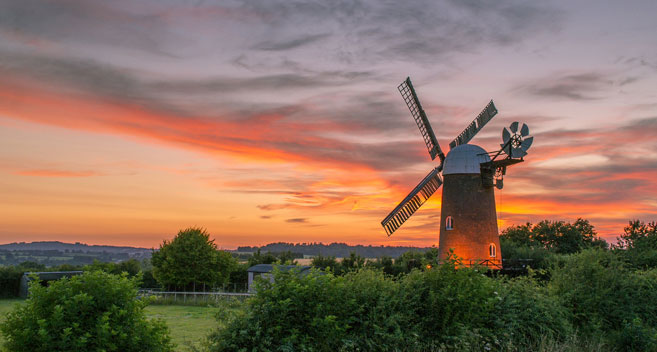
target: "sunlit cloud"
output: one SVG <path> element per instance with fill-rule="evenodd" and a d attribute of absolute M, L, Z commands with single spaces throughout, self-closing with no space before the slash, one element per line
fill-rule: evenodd
<path fill-rule="evenodd" d="M 429 1 L 394 3 L 365 0 L 335 4 L 318 1 L 239 1 L 190 3 L 173 1 L 5 1 L 0 22 L 0 121 L 20 121 L 2 124 L 4 133 L 48 127 L 48 131 L 0 148 L 0 193 L 11 195 L 13 207 L 0 210 L 11 213 L 0 235 L 38 239 L 75 228 L 76 238 L 89 242 L 123 241 L 150 246 L 186 225 L 206 226 L 225 247 L 281 241 L 336 241 L 427 246 L 437 244 L 440 213 L 440 190 L 393 237 L 387 238 L 379 222 L 437 163 L 429 160 L 422 138 L 395 87 L 410 75 L 444 150 L 492 97 L 501 111 L 472 142 L 492 151 L 499 148 L 501 130 L 515 120 L 528 123 L 536 140 L 524 162 L 509 169 L 503 190 L 496 193 L 500 227 L 545 219 L 564 220 L 588 218 L 606 239 L 614 239 L 628 219 L 655 220 L 657 192 L 657 124 L 655 47 L 649 34 L 656 30 L 650 9 L 636 5 L 595 9 L 573 3 L 529 3 L 513 0 L 495 2 Z M 591 17 L 633 24 L 619 27 L 613 40 L 581 31 Z M 86 137 L 72 145 L 62 131 L 72 131 Z M 57 205 L 66 205 L 55 216 L 48 212 Z M 623 18 L 618 7 L 634 13 Z M 102 149 L 93 139 L 107 139 Z"/>

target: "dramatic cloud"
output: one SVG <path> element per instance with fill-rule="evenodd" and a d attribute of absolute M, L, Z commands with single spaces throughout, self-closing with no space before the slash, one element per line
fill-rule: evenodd
<path fill-rule="evenodd" d="M 650 5 L 613 5 L 598 8 L 563 2 L 422 0 L 418 2 L 255 0 L 205 1 L 0 0 L 0 141 L 9 141 L 0 150 L 1 193 L 11 195 L 14 207 L 0 209 L 12 222 L 0 223 L 4 234 L 42 234 L 56 227 L 62 233 L 73 227 L 85 234 L 98 233 L 99 219 L 104 219 L 103 232 L 129 232 L 138 227 L 151 238 L 159 238 L 159 231 L 195 224 L 211 227 L 231 245 L 277 241 L 331 240 L 424 245 L 436 244 L 440 205 L 439 192 L 389 240 L 378 223 L 437 163 L 430 161 L 421 136 L 395 87 L 407 76 L 411 76 L 442 147 L 448 152 L 448 143 L 465 128 L 492 96 L 502 110 L 472 141 L 493 152 L 499 146 L 501 129 L 516 120 L 529 123 L 535 141 L 524 163 L 509 169 L 505 190 L 497 193 L 501 226 L 547 218 L 569 220 L 588 218 L 610 239 L 629 218 L 652 219 L 656 214 L 657 118 L 654 87 L 657 82 L 655 28 Z M 589 33 L 591 17 L 616 24 L 613 38 Z M 71 204 L 55 217 L 46 211 L 61 203 Z M 34 214 L 40 215 L 44 223 L 30 225 Z M 621 10 L 634 11 L 632 16 L 618 16 Z"/>

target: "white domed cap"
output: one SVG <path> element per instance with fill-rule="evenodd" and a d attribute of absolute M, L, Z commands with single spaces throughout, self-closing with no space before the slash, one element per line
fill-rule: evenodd
<path fill-rule="evenodd" d="M 487 152 L 482 148 L 478 146 L 470 144 L 463 144 L 451 149 L 449 153 L 448 153 L 444 162 L 443 175 L 450 174 L 480 174 L 480 164 L 491 160 Z"/>

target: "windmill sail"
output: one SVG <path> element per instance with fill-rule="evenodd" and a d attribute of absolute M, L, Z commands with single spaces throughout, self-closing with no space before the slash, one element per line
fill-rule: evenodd
<path fill-rule="evenodd" d="M 428 200 L 440 187 L 442 183 L 439 173 L 442 169 L 442 164 L 430 172 L 404 199 L 381 223 L 389 237 L 394 232 Z"/>
<path fill-rule="evenodd" d="M 431 157 L 433 161 L 437 155 L 439 156 L 441 161 L 444 159 L 444 155 L 440 147 L 433 131 L 426 115 L 413 88 L 410 78 L 408 78 L 397 87 L 410 111 L 422 135 Z"/>
<path fill-rule="evenodd" d="M 471 123 L 464 131 L 449 144 L 451 150 L 452 149 L 459 145 L 468 143 L 485 125 L 487 123 L 496 115 L 498 111 L 494 105 L 492 99 L 485 108 Z"/>

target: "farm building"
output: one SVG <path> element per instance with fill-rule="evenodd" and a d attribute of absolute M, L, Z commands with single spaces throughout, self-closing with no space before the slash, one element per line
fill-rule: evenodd
<path fill-rule="evenodd" d="M 21 278 L 19 296 L 25 298 L 29 295 L 29 282 L 33 280 L 33 275 L 36 275 L 41 283 L 42 285 L 47 285 L 49 281 L 57 280 L 65 277 L 69 277 L 82 274 L 82 271 L 63 271 L 59 272 L 25 272 Z"/>
<path fill-rule="evenodd" d="M 248 291 L 251 292 L 254 290 L 254 282 L 255 278 L 260 277 L 268 280 L 273 283 L 274 281 L 273 272 L 275 268 L 282 271 L 298 270 L 299 275 L 306 275 L 309 273 L 311 266 L 284 265 L 266 264 L 258 264 L 251 267 L 247 270 L 248 274 Z"/>

